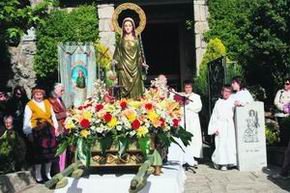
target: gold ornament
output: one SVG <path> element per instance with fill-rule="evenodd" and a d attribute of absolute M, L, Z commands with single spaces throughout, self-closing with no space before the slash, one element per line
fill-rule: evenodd
<path fill-rule="evenodd" d="M 139 21 L 139 26 L 135 29 L 136 35 L 140 35 L 145 28 L 146 24 L 146 17 L 145 13 L 142 9 L 142 8 L 137 5 L 133 3 L 126 3 L 119 5 L 115 10 L 113 14 L 112 21 L 113 27 L 116 33 L 122 34 L 122 27 L 119 26 L 118 19 L 121 12 L 125 10 L 132 10 L 136 12 L 139 16 L 140 22 Z"/>

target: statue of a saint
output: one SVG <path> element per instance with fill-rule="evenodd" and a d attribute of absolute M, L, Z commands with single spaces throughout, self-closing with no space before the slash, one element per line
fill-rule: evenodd
<path fill-rule="evenodd" d="M 140 43 L 135 30 L 135 23 L 133 19 L 128 17 L 123 20 L 122 27 L 122 32 L 120 40 L 117 44 L 114 55 L 114 61 L 117 73 L 118 81 L 119 86 L 120 84 L 120 94 L 122 98 L 135 98 L 135 99 L 143 95 L 144 90 L 144 86 L 142 78 L 142 67 L 148 67 L 143 61 L 141 51 Z"/>

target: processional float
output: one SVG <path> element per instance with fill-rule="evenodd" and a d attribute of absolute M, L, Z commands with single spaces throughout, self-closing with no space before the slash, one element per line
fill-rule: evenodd
<path fill-rule="evenodd" d="M 138 174 L 131 180 L 129 192 L 138 192 L 146 185 L 146 181 L 150 174 L 161 175 L 162 158 L 159 151 L 169 146 L 172 142 L 178 144 L 175 139 L 179 137 L 185 146 L 188 144 L 191 139 L 192 135 L 179 125 L 181 117 L 181 105 L 172 99 L 159 95 L 159 88 L 152 88 L 146 91 L 141 99 L 116 99 L 108 94 L 106 84 L 100 80 L 96 80 L 94 87 L 94 92 L 84 103 L 71 110 L 71 115 L 65 120 L 65 127 L 68 131 L 61 141 L 58 148 L 57 155 L 61 154 L 66 149 L 71 148 L 75 156 L 74 163 L 69 166 L 62 172 L 54 176 L 51 180 L 46 183 L 46 187 L 51 188 L 58 188 L 66 186 L 68 182 L 66 176 L 70 176 L 78 178 L 82 176 L 85 168 L 89 167 L 100 168 L 111 168 L 123 166 L 139 167 Z M 112 23 L 115 30 L 119 35 L 123 33 L 118 21 L 121 13 L 126 10 L 131 10 L 137 13 L 140 21 L 138 26 L 135 30 L 139 42 L 142 60 L 146 65 L 146 60 L 142 43 L 141 33 L 145 29 L 146 23 L 146 16 L 144 12 L 138 5 L 131 3 L 124 3 L 117 7 L 113 15 Z"/>

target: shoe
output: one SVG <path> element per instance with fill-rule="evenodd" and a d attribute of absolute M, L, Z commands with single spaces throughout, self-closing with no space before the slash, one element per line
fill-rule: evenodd
<path fill-rule="evenodd" d="M 237 166 L 233 164 L 230 164 L 226 167 L 229 169 L 236 169 L 237 167 Z"/>
<path fill-rule="evenodd" d="M 194 167 L 190 165 L 191 164 L 186 163 L 182 165 L 184 168 L 185 168 Z"/>
<path fill-rule="evenodd" d="M 213 162 L 213 167 L 217 170 L 219 170 L 219 165 L 218 165 L 214 163 Z"/>
<path fill-rule="evenodd" d="M 227 171 L 228 170 L 226 166 L 222 166 L 220 170 L 223 171 Z"/>
<path fill-rule="evenodd" d="M 271 178 L 275 179 L 279 179 L 286 180 L 290 178 L 289 176 L 284 176 L 280 174 L 273 174 L 275 175 L 271 175 Z"/>
<path fill-rule="evenodd" d="M 37 180 L 35 181 L 39 184 L 44 184 L 46 182 L 43 180 Z"/>

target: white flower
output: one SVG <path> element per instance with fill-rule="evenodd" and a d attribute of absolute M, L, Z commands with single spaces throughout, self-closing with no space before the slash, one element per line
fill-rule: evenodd
<path fill-rule="evenodd" d="M 132 131 L 128 134 L 132 137 L 137 134 L 136 133 L 135 131 L 134 131 Z"/>
<path fill-rule="evenodd" d="M 116 129 L 119 131 L 123 130 L 122 129 L 122 126 L 121 125 L 117 125 Z"/>

